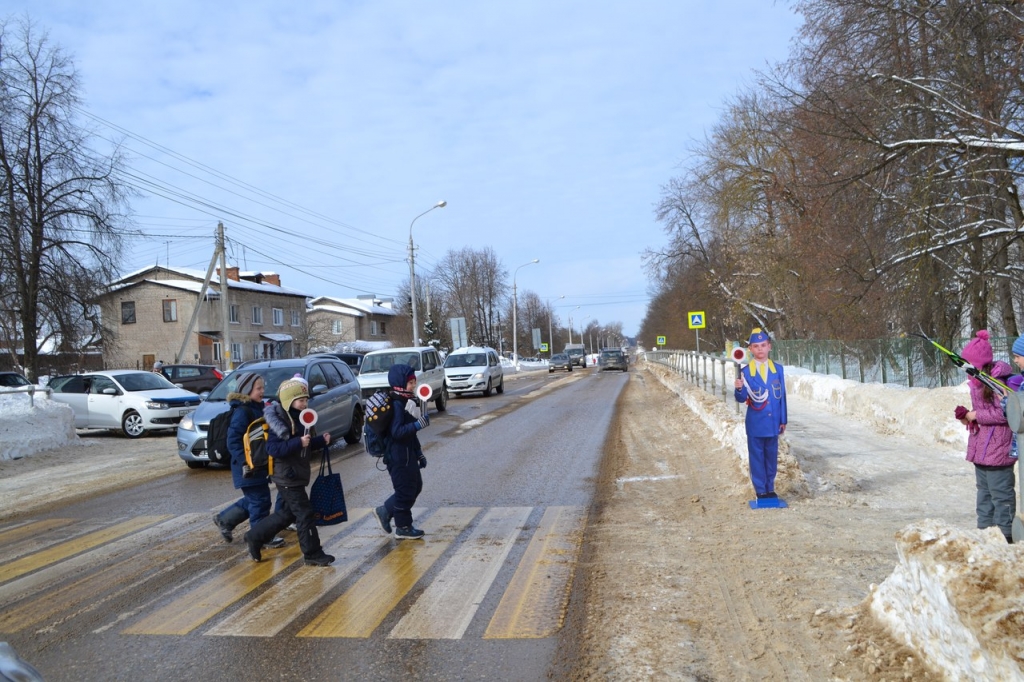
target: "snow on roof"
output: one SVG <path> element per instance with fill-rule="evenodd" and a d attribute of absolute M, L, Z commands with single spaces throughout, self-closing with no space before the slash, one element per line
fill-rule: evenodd
<path fill-rule="evenodd" d="M 344 299 L 323 296 L 315 298 L 311 301 L 311 305 L 316 306 L 336 304 L 340 306 L 348 307 L 367 314 L 390 316 L 397 316 L 398 313 L 392 308 L 381 305 L 375 305 L 373 301 L 368 299 L 360 299 L 356 298 Z"/>
<path fill-rule="evenodd" d="M 313 305 L 308 309 L 311 311 L 322 311 L 351 316 L 354 317 L 365 317 L 365 314 L 356 310 L 339 306 L 327 305 Z"/>
<path fill-rule="evenodd" d="M 166 271 L 183 275 L 190 279 L 184 280 L 145 279 L 141 281 L 165 284 L 169 282 L 176 282 L 197 281 L 196 293 L 207 272 L 188 268 L 161 266 L 150 266 L 125 275 L 110 284 L 109 290 L 114 291 L 140 282 L 134 281 L 139 275 L 159 268 Z M 292 289 L 264 282 L 260 284 L 244 280 L 238 281 L 228 278 L 228 284 L 229 288 L 255 291 L 308 298 L 308 294 Z M 211 278 L 210 288 L 220 288 L 220 277 L 215 273 Z"/>

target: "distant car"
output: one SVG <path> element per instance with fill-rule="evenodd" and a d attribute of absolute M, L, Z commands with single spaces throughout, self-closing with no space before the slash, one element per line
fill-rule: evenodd
<path fill-rule="evenodd" d="M 350 352 L 330 353 L 324 352 L 326 353 L 316 353 L 310 355 L 327 355 L 341 360 L 348 364 L 353 373 L 357 375 L 360 373 L 360 368 L 365 354 L 363 353 Z"/>
<path fill-rule="evenodd" d="M 164 376 L 175 385 L 198 394 L 210 391 L 223 379 L 224 375 L 216 366 L 210 365 L 188 364 L 180 364 L 176 365 L 164 365 L 161 370 Z"/>
<path fill-rule="evenodd" d="M 560 353 L 552 356 L 549 362 L 549 373 L 553 373 L 557 369 L 561 369 L 572 373 L 573 367 L 573 361 L 570 356 L 564 353 Z"/>
<path fill-rule="evenodd" d="M 16 388 L 16 387 L 32 385 L 32 382 L 28 380 L 25 376 L 17 372 L 9 371 L 0 372 L 0 387 Z"/>
<path fill-rule="evenodd" d="M 310 394 L 309 407 L 318 413 L 316 431 L 321 434 L 330 430 L 333 439 L 344 438 L 348 444 L 358 443 L 362 436 L 364 406 L 357 379 L 347 364 L 335 358 L 321 355 L 314 355 L 303 358 L 281 359 L 249 362 L 231 373 L 211 391 L 200 407 L 178 424 L 177 437 L 178 454 L 188 467 L 195 469 L 206 467 L 209 463 L 206 439 L 210 421 L 217 415 L 229 409 L 228 394 L 235 391 L 238 377 L 247 372 L 255 372 L 264 378 L 265 388 L 264 401 L 277 401 L 278 388 L 283 381 L 299 374 L 308 382 Z"/>
<path fill-rule="evenodd" d="M 451 352 L 444 361 L 445 382 L 449 392 L 456 395 L 473 392 L 481 392 L 484 397 L 490 396 L 493 390 L 500 394 L 504 392 L 503 370 L 500 358 L 494 349 L 487 347 L 464 347 Z"/>
<path fill-rule="evenodd" d="M 200 405 L 201 399 L 194 393 L 174 386 L 163 376 L 154 372 L 134 370 L 109 370 L 53 377 L 49 383 L 52 400 L 70 405 L 73 411 L 76 428 L 93 428 L 118 430 L 130 438 L 139 438 L 149 431 L 172 429 L 188 414 Z"/>
<path fill-rule="evenodd" d="M 401 363 L 409 365 L 415 370 L 419 385 L 429 384 L 433 393 L 432 400 L 438 412 L 445 412 L 449 395 L 446 384 L 444 367 L 436 349 L 431 346 L 392 348 L 369 352 L 364 358 L 358 378 L 364 400 L 370 397 L 379 389 L 388 387 L 388 372 L 393 365 Z"/>
<path fill-rule="evenodd" d="M 618 349 L 602 349 L 598 361 L 598 367 L 601 371 L 615 369 L 625 372 L 628 371 L 628 362 L 626 356 Z"/>

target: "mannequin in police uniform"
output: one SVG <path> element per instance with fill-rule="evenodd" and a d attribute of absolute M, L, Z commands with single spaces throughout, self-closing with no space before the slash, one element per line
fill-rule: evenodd
<path fill-rule="evenodd" d="M 782 365 L 769 360 L 771 345 L 769 336 L 761 328 L 754 328 L 749 339 L 749 350 L 753 359 L 741 369 L 734 384 L 736 401 L 747 404 L 745 424 L 747 438 L 750 475 L 758 499 L 777 498 L 774 487 L 777 470 L 779 435 L 785 432 L 787 420 L 786 388 Z"/>

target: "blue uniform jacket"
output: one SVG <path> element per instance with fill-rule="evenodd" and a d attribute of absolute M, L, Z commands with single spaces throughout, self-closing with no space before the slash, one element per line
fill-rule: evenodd
<path fill-rule="evenodd" d="M 735 391 L 735 399 L 739 402 L 747 403 L 745 422 L 747 436 L 770 437 L 779 436 L 781 425 L 788 423 L 785 384 L 783 366 L 770 360 L 766 362 L 768 366 L 766 381 L 755 369 L 755 363 L 751 362 L 741 370 L 741 374 L 754 393 L 764 395 L 765 390 L 767 398 L 762 404 L 755 401 L 745 385 Z"/>

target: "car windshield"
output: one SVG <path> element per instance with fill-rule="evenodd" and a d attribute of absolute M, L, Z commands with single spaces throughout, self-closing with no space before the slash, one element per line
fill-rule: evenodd
<path fill-rule="evenodd" d="M 0 373 L 0 386 L 9 387 L 15 387 L 28 385 L 32 385 L 26 378 L 19 374 L 13 373 Z"/>
<path fill-rule="evenodd" d="M 487 365 L 487 359 L 485 354 L 481 353 L 465 353 L 463 354 L 454 354 L 448 356 L 444 363 L 444 367 L 450 368 L 481 366 Z"/>
<path fill-rule="evenodd" d="M 622 357 L 622 353 L 619 351 L 603 351 L 602 354 L 605 358 L 613 358 L 618 359 Z"/>
<path fill-rule="evenodd" d="M 207 398 L 208 402 L 226 401 L 229 393 L 236 392 L 239 377 L 250 372 L 258 374 L 264 379 L 265 388 L 264 401 L 276 400 L 279 387 L 282 382 L 299 374 L 303 374 L 303 366 L 293 366 L 256 369 L 247 368 L 234 371 L 217 385 Z"/>
<path fill-rule="evenodd" d="M 393 352 L 374 354 L 365 356 L 360 367 L 360 374 L 362 375 L 387 372 L 393 365 L 401 363 L 410 365 L 413 369 L 418 371 L 420 369 L 419 358 L 419 353 L 406 351 L 404 352 Z"/>
<path fill-rule="evenodd" d="M 178 388 L 162 375 L 152 372 L 133 372 L 135 373 L 119 374 L 114 376 L 115 381 L 127 392 L 135 392 L 151 390 L 173 389 Z"/>

